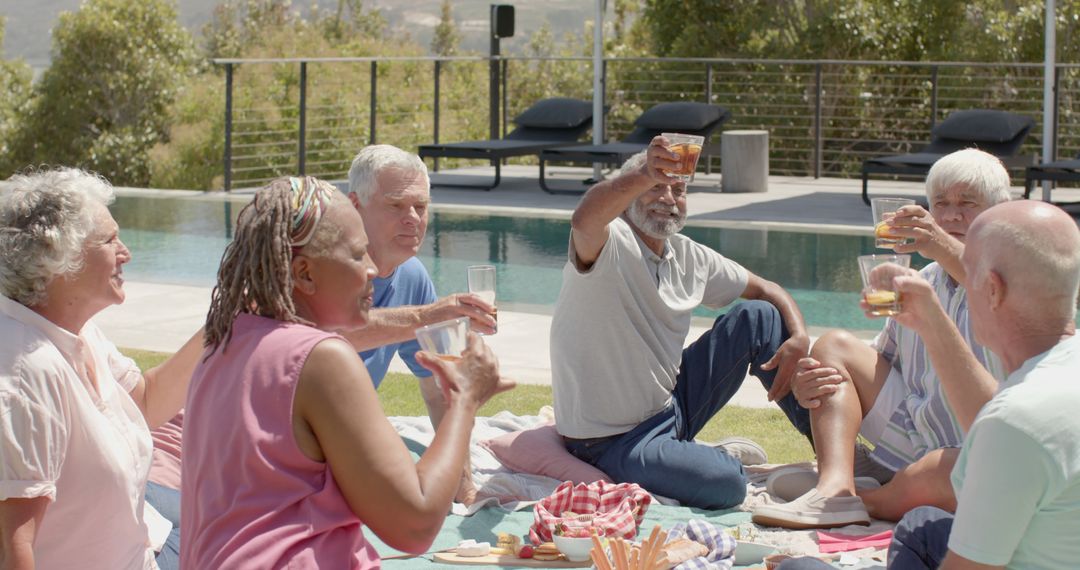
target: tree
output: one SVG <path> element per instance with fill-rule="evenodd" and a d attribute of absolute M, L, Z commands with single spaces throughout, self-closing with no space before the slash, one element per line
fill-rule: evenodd
<path fill-rule="evenodd" d="M 4 60 L 0 51 L 0 157 L 9 154 L 8 140 L 21 118 L 30 97 L 30 93 L 32 73 L 28 65 L 21 61 L 13 61 Z M 0 16 L 0 46 L 4 45 L 5 19 Z"/>
<path fill-rule="evenodd" d="M 149 179 L 147 152 L 166 135 L 166 111 L 184 80 L 194 70 L 194 51 L 191 37 L 178 22 L 174 5 L 166 0 L 87 0 L 76 13 L 62 13 L 53 32 L 53 61 L 34 88 L 27 114 L 13 134 L 9 155 L 4 157 L 8 170 L 41 163 L 63 164 L 93 169 L 118 184 L 145 185 Z"/>
<path fill-rule="evenodd" d="M 461 38 L 461 34 L 457 27 L 453 17 L 451 4 L 449 0 L 443 0 L 441 7 L 441 13 L 440 22 L 435 28 L 433 37 L 431 43 L 431 50 L 433 54 L 441 56 L 453 56 L 457 54 Z"/>

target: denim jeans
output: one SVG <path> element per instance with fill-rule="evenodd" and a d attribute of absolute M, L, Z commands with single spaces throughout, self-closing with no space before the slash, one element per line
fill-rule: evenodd
<path fill-rule="evenodd" d="M 948 543 L 954 516 L 940 508 L 924 506 L 913 509 L 905 515 L 895 529 L 888 553 L 888 568 L 901 570 L 918 569 L 936 569 L 942 564 L 948 551 Z"/>
<path fill-rule="evenodd" d="M 683 505 L 707 509 L 726 509 L 740 504 L 745 497 L 746 480 L 741 462 L 719 449 L 694 443 L 693 439 L 705 425 L 738 391 L 748 370 L 768 388 L 772 385 L 776 370 L 764 371 L 759 367 L 768 361 L 789 336 L 774 305 L 760 301 L 745 301 L 717 318 L 711 329 L 684 350 L 675 388 L 673 405 L 644 421 L 629 432 L 611 437 L 567 442 L 566 447 L 575 456 L 599 468 L 617 482 L 634 482 L 651 492 L 678 500 Z M 799 432 L 810 434 L 809 412 L 798 405 L 792 394 L 777 402 Z"/>
<path fill-rule="evenodd" d="M 180 536 L 180 491 L 148 481 L 145 496 L 146 502 L 155 508 L 161 515 L 172 523 L 173 527 L 161 551 L 155 557 L 160 570 L 179 570 Z"/>

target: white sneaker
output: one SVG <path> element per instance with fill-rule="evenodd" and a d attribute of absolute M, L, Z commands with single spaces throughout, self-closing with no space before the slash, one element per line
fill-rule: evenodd
<path fill-rule="evenodd" d="M 758 444 L 748 438 L 738 437 L 728 437 L 714 444 L 707 444 L 719 449 L 739 460 L 743 465 L 748 466 L 764 464 L 768 462 L 767 452 Z"/>
<path fill-rule="evenodd" d="M 816 471 L 802 467 L 790 467 L 779 469 L 769 475 L 766 481 L 766 490 L 773 497 L 786 501 L 792 501 L 804 495 L 817 486 L 819 476 Z M 868 477 L 855 477 L 855 489 L 867 489 L 880 488 L 881 484 L 875 479 Z"/>
<path fill-rule="evenodd" d="M 754 508 L 751 519 L 755 524 L 792 529 L 834 528 L 853 524 L 870 525 L 870 518 L 861 499 L 857 496 L 847 497 L 824 497 L 815 488 L 790 502 L 781 504 L 765 504 Z"/>

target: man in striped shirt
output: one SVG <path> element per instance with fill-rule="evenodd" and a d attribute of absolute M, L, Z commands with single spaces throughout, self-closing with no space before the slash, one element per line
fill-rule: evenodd
<path fill-rule="evenodd" d="M 829 331 L 818 340 L 793 381 L 793 390 L 801 405 L 810 409 L 820 477 L 804 471 L 783 470 L 770 477 L 769 490 L 789 502 L 758 507 L 754 512 L 755 523 L 794 528 L 816 528 L 869 523 L 869 517 L 898 521 L 909 509 L 926 504 L 953 511 L 956 503 L 949 476 L 974 414 L 958 413 L 960 406 L 948 402 L 921 338 L 913 331 L 890 319 L 870 346 L 844 331 Z M 997 356 L 976 342 L 969 321 L 966 293 L 960 284 L 965 275 L 960 259 L 967 230 L 976 216 L 993 205 L 1009 200 L 1009 175 L 997 158 L 973 148 L 946 155 L 931 168 L 926 181 L 930 212 L 918 206 L 905 206 L 890 223 L 896 235 L 915 239 L 913 243 L 896 246 L 896 253 L 916 252 L 934 261 L 919 272 L 932 286 L 943 307 L 971 347 L 979 362 L 1000 381 L 1005 376 Z M 978 410 L 994 393 L 974 388 L 962 408 Z M 856 437 L 861 435 L 875 447 L 856 470 Z M 857 492 L 855 474 L 873 477 L 860 480 Z"/>

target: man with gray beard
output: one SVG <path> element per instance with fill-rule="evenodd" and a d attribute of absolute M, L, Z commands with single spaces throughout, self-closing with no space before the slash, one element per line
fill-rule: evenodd
<path fill-rule="evenodd" d="M 616 177 L 591 187 L 573 214 L 567 263 L 551 329 L 552 382 L 557 427 L 569 452 L 607 473 L 615 482 L 631 482 L 688 506 L 711 509 L 729 508 L 743 502 L 746 482 L 742 465 L 765 462 L 764 452 L 752 442 L 735 438 L 715 447 L 693 442 L 696 435 L 738 390 L 748 371 L 758 377 L 795 427 L 809 438 L 809 416 L 789 392 L 797 361 L 808 354 L 809 341 L 798 305 L 783 288 L 754 274 L 711 249 L 678 233 L 686 219 L 686 184 L 667 174 L 680 166 L 665 137 L 655 137 L 647 150 L 627 160 Z M 711 329 L 683 350 L 693 311 L 697 306 L 722 307 L 740 298 L 747 299 L 716 319 Z"/>

